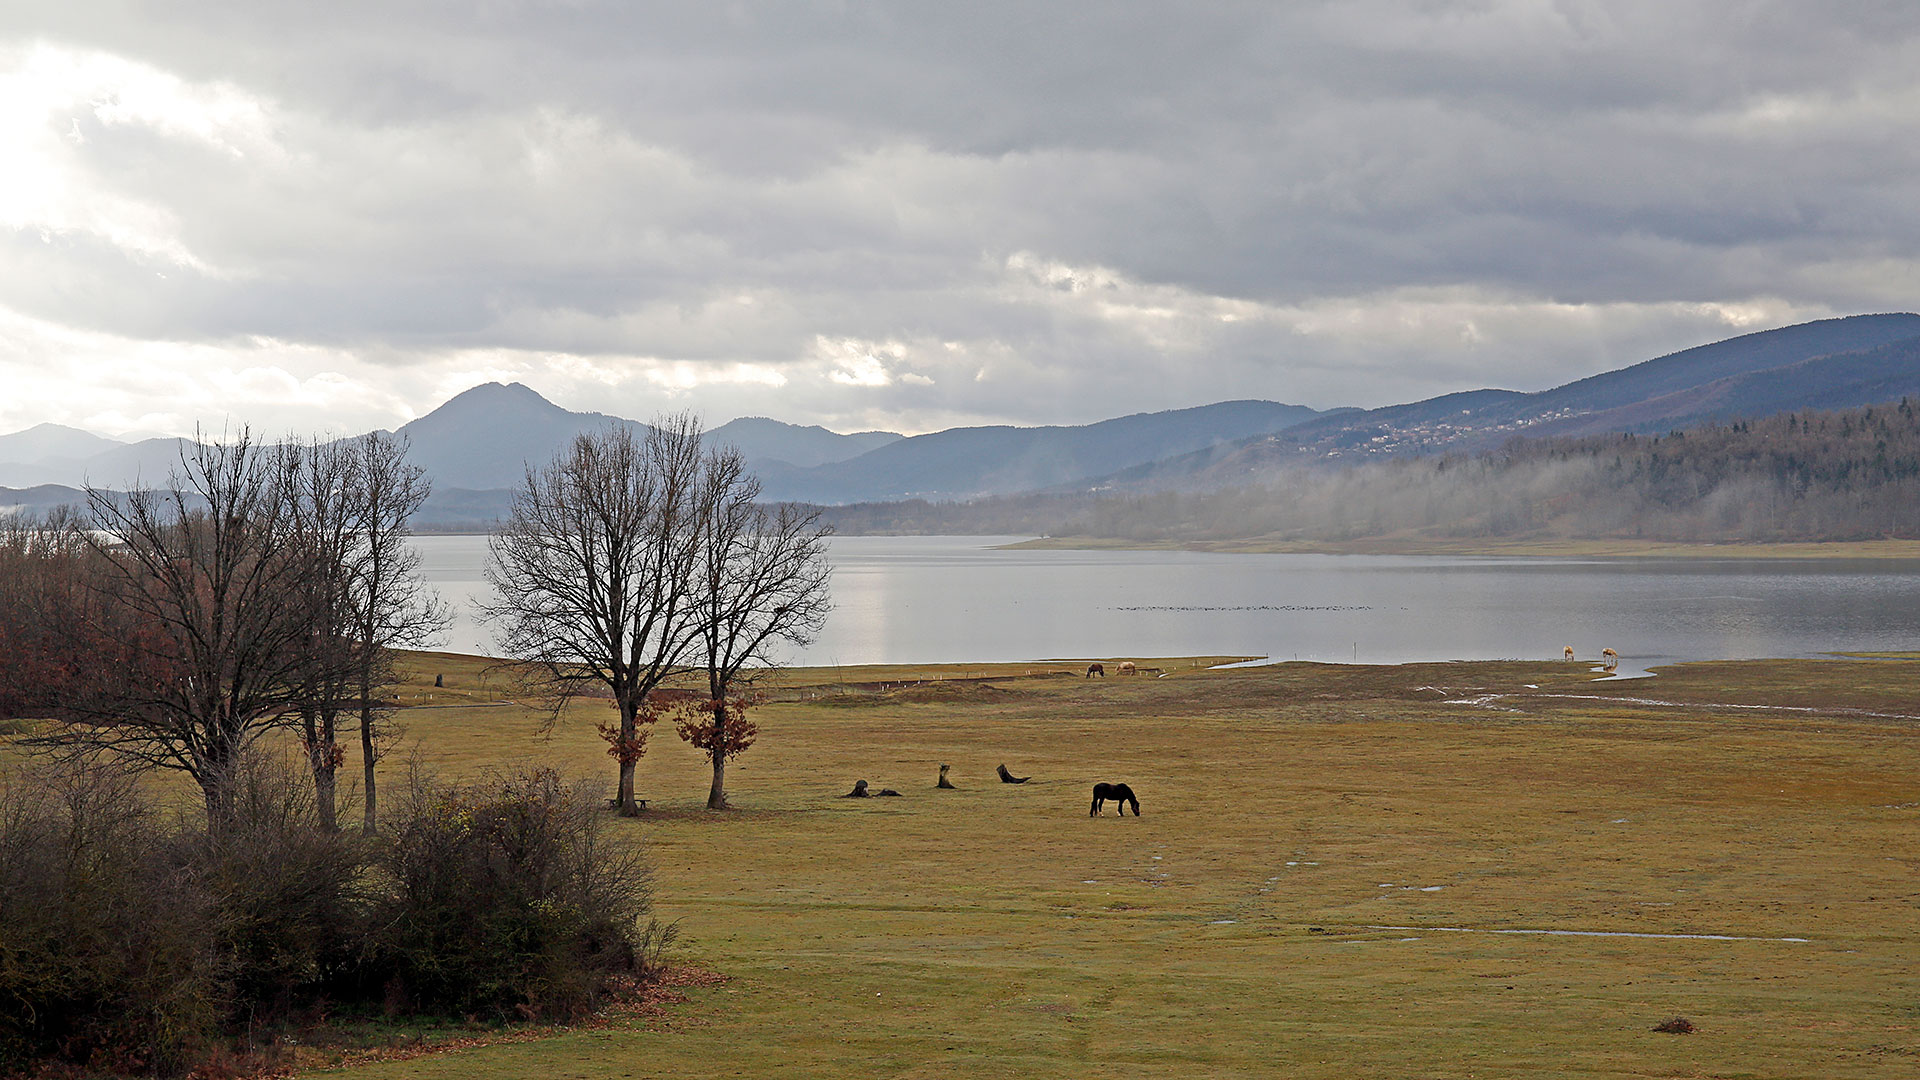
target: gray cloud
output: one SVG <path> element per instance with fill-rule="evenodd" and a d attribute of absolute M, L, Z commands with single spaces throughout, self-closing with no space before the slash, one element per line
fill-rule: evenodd
<path fill-rule="evenodd" d="M 166 10 L 79 1 L 1 20 L 0 113 L 32 185 L 0 186 L 0 372 L 55 392 L 44 349 L 179 368 L 173 398 L 123 382 L 95 388 L 111 408 L 21 396 L 0 407 L 0 429 L 46 420 L 164 424 L 241 408 L 305 427 L 392 424 L 477 376 L 519 376 L 567 405 L 639 414 L 690 403 L 715 418 L 762 412 L 801 422 L 916 429 L 970 421 L 1061 422 L 1247 395 L 1320 405 L 1377 404 L 1485 384 L 1534 389 L 1710 339 L 1825 314 L 1912 308 L 1920 273 L 1920 22 L 1908 4 L 1786 5 L 1756 3 L 888 4 L 175 5 Z M 210 365 L 278 374 L 223 382 L 199 375 Z"/>

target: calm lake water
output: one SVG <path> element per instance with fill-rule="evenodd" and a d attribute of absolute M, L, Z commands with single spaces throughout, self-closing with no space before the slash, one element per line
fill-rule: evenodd
<path fill-rule="evenodd" d="M 787 658 L 805 664 L 956 662 L 1116 656 L 1243 655 L 1369 663 L 1459 659 L 1558 658 L 1565 644 L 1589 660 L 1607 646 L 1619 650 L 1623 674 L 1681 660 L 1810 656 L 1834 651 L 1920 650 L 1920 564 L 1893 560 L 1522 559 L 1431 556 L 1237 555 L 1176 552 L 993 550 L 1020 537 L 843 537 L 832 543 L 834 609 L 820 642 Z M 425 576 L 457 614 L 446 648 L 464 652 L 493 652 L 491 632 L 472 618 L 473 598 L 484 593 L 485 536 L 416 537 Z"/>

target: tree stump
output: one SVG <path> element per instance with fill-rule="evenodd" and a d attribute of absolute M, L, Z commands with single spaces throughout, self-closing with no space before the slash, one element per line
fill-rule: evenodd
<path fill-rule="evenodd" d="M 1024 784 L 1032 777 L 1017 777 L 1011 774 L 1003 762 L 998 767 L 997 771 L 1000 779 L 1003 783 L 1014 784 Z"/>

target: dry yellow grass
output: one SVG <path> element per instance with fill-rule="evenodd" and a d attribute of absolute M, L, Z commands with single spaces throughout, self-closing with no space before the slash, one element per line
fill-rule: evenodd
<path fill-rule="evenodd" d="M 677 1020 L 355 1069 L 352 1076 L 1220 1076 L 1381 1077 L 1600 1076 L 1913 1077 L 1920 1062 L 1920 723 L 1885 714 L 1920 713 L 1920 667 L 1896 660 L 1691 665 L 1650 680 L 1596 683 L 1587 668 L 1560 664 L 1448 664 L 1365 669 L 1301 664 L 1205 673 L 1158 661 L 1180 677 L 1085 680 L 1068 664 L 788 673 L 761 715 L 763 738 L 729 773 L 736 812 L 704 812 L 705 765 L 670 733 L 658 732 L 639 778 L 653 812 L 621 827 L 651 847 L 662 915 L 682 920 L 685 957 L 736 977 L 683 1007 Z M 545 741 L 515 707 L 409 710 L 404 718 L 423 758 L 453 772 L 534 759 L 611 773 L 584 704 Z M 1106 778 L 1134 785 L 1146 816 L 1088 818 L 1089 786 Z M 475 662 L 425 656 L 416 684 L 443 670 L 451 693 L 480 690 Z M 905 792 L 902 799 L 837 799 L 858 777 Z M 1723 936 L 1747 940 L 1494 934 L 1485 930 Z M 1678 1037 L 1649 1030 L 1672 1015 L 1689 1016 L 1700 1032 Z M 940 763 L 951 763 L 958 792 L 933 789 Z M 992 772 L 1003 761 L 1031 784 L 1001 785 Z M 944 673 L 988 679 L 900 687 Z"/>

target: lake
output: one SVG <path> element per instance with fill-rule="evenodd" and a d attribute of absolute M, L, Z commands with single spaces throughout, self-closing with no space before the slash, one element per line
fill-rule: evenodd
<path fill-rule="evenodd" d="M 1599 559 L 1198 553 L 1174 551 L 994 550 L 1024 537 L 843 537 L 832 540 L 834 610 L 820 641 L 785 658 L 808 665 L 1028 660 L 1067 657 L 1238 655 L 1376 664 L 1455 659 L 1555 659 L 1571 644 L 1582 659 L 1597 659 L 1602 648 L 1618 649 L 1624 674 L 1682 660 L 1813 656 L 1829 652 L 1920 650 L 1920 564 L 1898 560 Z M 485 536 L 415 537 L 424 575 L 457 614 L 445 647 L 462 652 L 493 652 L 491 634 L 472 616 L 473 598 L 484 593 Z"/>

